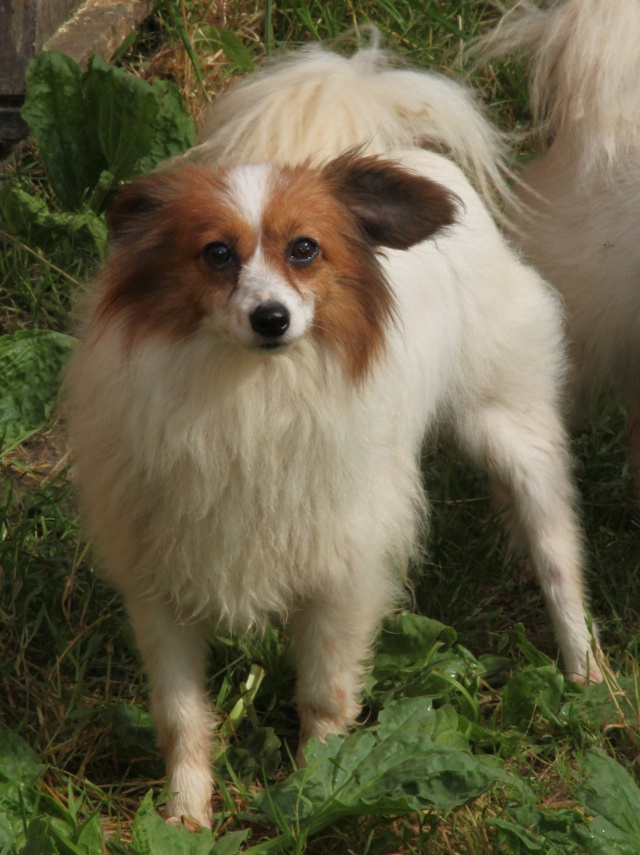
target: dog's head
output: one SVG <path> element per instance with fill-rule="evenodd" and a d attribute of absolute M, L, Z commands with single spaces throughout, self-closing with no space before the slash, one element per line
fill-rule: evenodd
<path fill-rule="evenodd" d="M 106 268 L 100 306 L 102 319 L 123 322 L 130 344 L 149 334 L 179 339 L 199 333 L 218 336 L 238 346 L 266 354 L 285 350 L 307 335 L 336 348 L 352 376 L 361 377 L 383 346 L 385 328 L 393 313 L 393 297 L 376 253 L 379 248 L 406 249 L 428 238 L 454 221 L 454 204 L 445 188 L 382 159 L 347 154 L 317 170 L 304 166 L 284 168 L 261 164 L 214 171 L 197 163 L 147 176 L 124 190 L 107 216 L 113 248 Z"/>

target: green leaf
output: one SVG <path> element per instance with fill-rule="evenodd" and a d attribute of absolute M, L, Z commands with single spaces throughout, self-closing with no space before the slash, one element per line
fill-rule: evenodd
<path fill-rule="evenodd" d="M 0 841 L 4 846 L 6 840 L 13 836 L 23 841 L 25 818 L 29 816 L 34 799 L 33 786 L 41 776 L 45 768 L 31 748 L 15 733 L 5 730 L 0 730 L 0 809 L 6 817 L 4 823 L 0 822 Z"/>
<path fill-rule="evenodd" d="M 456 631 L 437 621 L 409 612 L 404 612 L 385 621 L 375 652 L 373 670 L 378 680 L 404 669 L 422 669 L 429 663 L 436 652 L 442 648 L 449 649 L 456 639 Z"/>
<path fill-rule="evenodd" d="M 307 768 L 295 771 L 284 783 L 270 788 L 255 799 L 255 806 L 273 822 L 287 822 L 300 828 L 303 834 L 313 834 L 342 817 L 368 814 L 389 815 L 429 809 L 446 810 L 465 804 L 487 789 L 500 773 L 469 754 L 463 735 L 458 730 L 457 714 L 450 706 L 434 711 L 428 698 L 415 698 L 396 702 L 382 712 L 377 726 L 349 734 L 345 737 L 330 735 L 325 743 L 313 739 L 305 750 Z"/>
<path fill-rule="evenodd" d="M 250 836 L 250 829 L 229 833 L 218 839 L 206 828 L 194 835 L 184 828 L 167 825 L 160 816 L 156 814 L 151 790 L 146 795 L 136 815 L 133 826 L 131 847 L 128 855 L 236 855 L 240 850 L 240 845 Z"/>
<path fill-rule="evenodd" d="M 0 191 L 0 215 L 12 233 L 28 239 L 30 244 L 46 248 L 55 247 L 61 240 L 70 235 L 76 235 L 91 241 L 100 258 L 104 258 L 107 244 L 107 231 L 104 219 L 88 208 L 78 213 L 67 213 L 52 211 L 42 197 L 32 196 L 13 184 L 5 184 Z"/>
<path fill-rule="evenodd" d="M 153 168 L 162 160 L 181 153 L 193 143 L 195 135 L 192 121 L 176 87 L 166 81 L 156 81 L 151 84 L 94 56 L 85 75 L 74 61 L 57 51 L 44 51 L 31 61 L 27 74 L 27 93 L 23 114 L 37 143 L 46 172 L 54 191 L 67 210 L 78 210 L 89 201 L 96 212 L 103 211 L 119 183 Z"/>
<path fill-rule="evenodd" d="M 17 839 L 9 819 L 5 813 L 0 813 L 0 855 L 9 855 L 9 854 Z"/>
<path fill-rule="evenodd" d="M 75 842 L 78 848 L 86 855 L 98 855 L 104 851 L 104 837 L 100 820 L 100 816 L 97 812 L 88 820 L 83 824 L 75 838 Z"/>
<path fill-rule="evenodd" d="M 45 768 L 40 762 L 37 756 L 24 740 L 16 734 L 6 730 L 0 730 L 0 781 L 8 783 L 19 782 L 23 785 L 30 785 L 36 782 L 41 775 Z"/>
<path fill-rule="evenodd" d="M 237 855 L 240 851 L 241 845 L 247 840 L 251 833 L 251 829 L 240 830 L 242 831 L 229 832 L 215 842 L 208 855 Z"/>
<path fill-rule="evenodd" d="M 57 841 L 50 828 L 50 818 L 44 817 L 37 817 L 29 825 L 26 844 L 22 851 L 21 855 L 58 855 Z"/>
<path fill-rule="evenodd" d="M 90 61 L 88 71 L 83 81 L 83 94 L 88 112 L 92 117 L 90 127 L 104 158 L 105 168 L 119 181 L 132 176 L 135 172 L 136 164 L 151 151 L 156 117 L 160 108 L 151 86 L 143 80 L 120 69 L 111 67 L 95 55 Z M 97 175 L 92 187 L 97 183 Z"/>
<path fill-rule="evenodd" d="M 257 777 L 270 776 L 274 774 L 281 760 L 280 750 L 281 744 L 272 727 L 256 728 L 238 744 L 231 746 L 217 759 L 215 765 L 220 774 L 224 774 L 228 765 L 231 769 L 235 777 L 244 781 L 250 781 Z"/>
<path fill-rule="evenodd" d="M 564 809 L 553 811 L 542 811 L 530 805 L 520 805 L 507 808 L 508 821 L 502 818 L 488 818 L 487 823 L 497 829 L 508 844 L 509 852 L 515 855 L 527 855 L 527 853 L 544 853 L 544 855 L 566 855 L 579 852 L 576 840 L 576 829 L 586 828 L 584 816 L 576 810 Z"/>
<path fill-rule="evenodd" d="M 561 673 L 553 666 L 546 665 L 538 668 L 529 668 L 512 676 L 506 685 L 503 692 L 502 715 L 503 725 L 507 727 L 512 726 L 522 729 L 527 727 L 538 710 L 548 716 L 554 715 L 560 703 L 564 686 L 564 679 Z"/>
<path fill-rule="evenodd" d="M 603 752 L 594 750 L 588 753 L 582 765 L 582 771 L 588 775 L 576 794 L 588 812 L 593 818 L 588 829 L 576 829 L 576 836 L 584 851 L 592 855 L 634 855 L 640 852 L 640 790 L 631 775 L 618 763 Z"/>
<path fill-rule="evenodd" d="M 67 210 L 77 210 L 95 185 L 101 172 L 108 167 L 92 128 L 93 117 L 87 112 L 83 95 L 83 76 L 81 68 L 74 60 L 58 51 L 42 51 L 29 62 L 26 75 L 26 95 L 22 116 L 29 125 L 32 135 L 38 146 L 41 159 L 52 188 Z"/>
<path fill-rule="evenodd" d="M 538 667 L 550 666 L 554 663 L 548 656 L 538 649 L 527 639 L 525 629 L 522 623 L 517 623 L 509 633 L 510 643 L 518 647 L 531 666 Z"/>
<path fill-rule="evenodd" d="M 456 637 L 455 630 L 436 621 L 407 612 L 386 620 L 374 656 L 373 667 L 366 680 L 366 690 L 369 700 L 375 704 L 385 706 L 394 700 L 404 697 L 440 697 L 452 702 L 456 699 L 463 713 L 472 721 L 479 720 L 479 707 L 476 696 L 483 671 L 483 665 L 464 647 L 454 644 Z"/>
<path fill-rule="evenodd" d="M 135 168 L 136 174 L 144 173 L 152 169 L 167 158 L 181 154 L 193 145 L 195 141 L 195 131 L 192 119 L 177 88 L 171 82 L 157 79 L 150 85 L 159 107 L 156 115 L 150 149 L 137 163 Z"/>
<path fill-rule="evenodd" d="M 559 714 L 560 719 L 568 723 L 580 724 L 586 721 L 599 730 L 602 726 L 626 724 L 634 727 L 637 720 L 637 708 L 638 686 L 635 678 L 618 678 L 616 687 L 611 687 L 604 682 L 576 689 L 577 695 L 563 705 Z"/>
<path fill-rule="evenodd" d="M 48 330 L 30 330 L 0 337 L 0 451 L 16 445 L 36 430 L 42 427 L 57 396 L 62 368 L 75 341 L 73 337 Z"/>
<path fill-rule="evenodd" d="M 81 848 L 74 843 L 71 838 L 73 831 L 72 825 L 54 817 L 48 816 L 38 816 L 29 823 L 26 845 L 20 855 L 98 855 L 95 849 L 91 853 L 85 848 Z"/>
<path fill-rule="evenodd" d="M 208 44 L 210 50 L 222 50 L 229 61 L 239 70 L 250 71 L 254 69 L 254 60 L 249 50 L 244 43 L 233 31 L 211 25 L 200 26 L 200 36 L 196 38 L 196 43 L 203 41 Z"/>
<path fill-rule="evenodd" d="M 526 855 L 526 853 L 549 853 L 549 848 L 545 839 L 534 835 L 523 827 L 499 818 L 488 818 L 487 824 L 499 830 L 508 844 L 508 850 L 511 855 Z"/>

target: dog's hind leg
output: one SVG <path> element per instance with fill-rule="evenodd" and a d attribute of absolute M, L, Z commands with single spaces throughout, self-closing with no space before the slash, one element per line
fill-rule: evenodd
<path fill-rule="evenodd" d="M 201 624 L 179 624 L 170 609 L 157 600 L 150 598 L 127 599 L 126 605 L 151 689 L 152 709 L 160 746 L 165 759 L 170 797 L 166 806 L 166 822 L 177 823 L 184 819 L 188 828 L 195 831 L 198 826 L 211 827 L 212 775 L 210 757 L 210 737 L 214 721 L 204 694 L 205 671 L 208 646 L 205 627 Z"/>
<path fill-rule="evenodd" d="M 602 674 L 592 652 L 593 639 L 586 620 L 585 597 L 581 575 L 582 543 L 574 509 L 574 499 L 564 432 L 558 416 L 552 406 L 539 401 L 515 404 L 494 399 L 465 414 L 457 426 L 460 437 L 473 456 L 486 466 L 491 477 L 503 485 L 511 497 L 514 519 L 526 541 L 535 573 L 543 592 L 563 658 L 565 668 L 571 677 L 579 681 L 600 682 Z"/>
<path fill-rule="evenodd" d="M 389 596 L 373 574 L 368 581 L 356 586 L 352 580 L 336 589 L 318 594 L 302 606 L 293 617 L 291 625 L 296 653 L 298 674 L 297 685 L 297 701 L 300 718 L 300 737 L 297 760 L 300 765 L 304 764 L 303 749 L 311 737 L 325 738 L 327 734 L 344 732 L 355 720 L 360 710 L 359 694 L 362 687 L 364 666 L 381 619 L 389 605 Z"/>

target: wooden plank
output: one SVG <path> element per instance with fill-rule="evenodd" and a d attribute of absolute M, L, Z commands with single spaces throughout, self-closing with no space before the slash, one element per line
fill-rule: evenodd
<path fill-rule="evenodd" d="M 152 12 L 155 4 L 154 0 L 84 0 L 20 0 L 0 0 L 0 159 L 6 157 L 14 143 L 26 135 L 28 129 L 20 117 L 20 110 L 24 97 L 26 68 L 31 58 L 42 49 L 64 51 L 83 66 L 94 52 L 107 60 L 129 34 Z"/>

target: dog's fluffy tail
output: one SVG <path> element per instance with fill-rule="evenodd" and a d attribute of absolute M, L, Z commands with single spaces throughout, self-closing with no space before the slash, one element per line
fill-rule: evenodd
<path fill-rule="evenodd" d="M 293 52 L 238 82 L 216 100 L 209 112 L 196 152 L 218 164 L 268 160 L 288 164 L 308 161 L 317 164 L 356 147 L 368 154 L 381 154 L 393 148 L 429 147 L 446 154 L 457 162 L 494 212 L 501 196 L 508 196 L 506 172 L 502 166 L 507 149 L 498 131 L 487 121 L 472 97 L 462 86 L 437 73 L 412 70 L 399 65 L 379 46 L 374 43 L 348 58 L 316 45 Z"/>
<path fill-rule="evenodd" d="M 586 170 L 608 166 L 637 148 L 640 137 L 640 3 L 636 0 L 553 0 L 542 9 L 531 0 L 521 0 L 501 21 L 495 29 L 471 48 L 472 52 L 486 60 L 522 51 L 531 58 L 529 89 L 535 129 L 543 149 L 554 142 L 563 147 L 579 167 Z"/>

